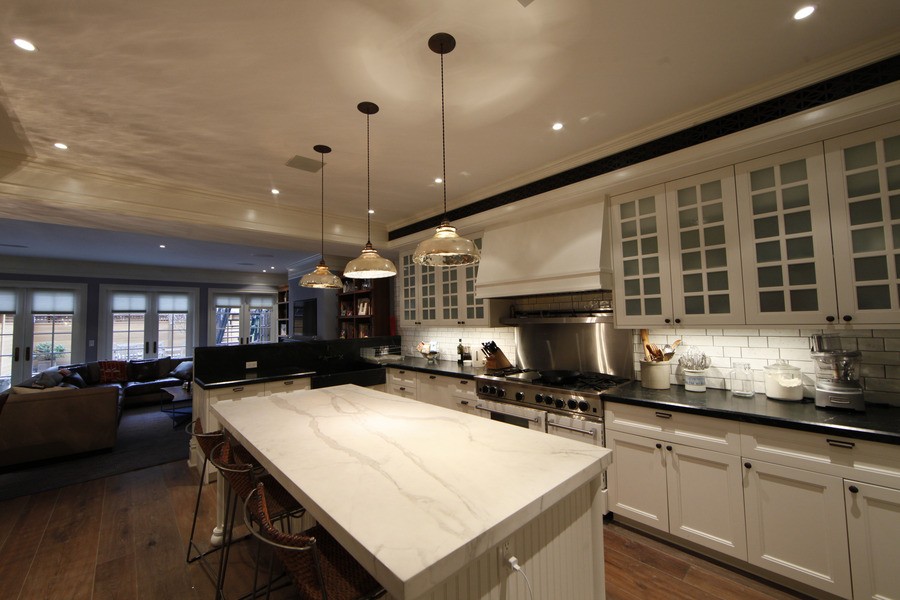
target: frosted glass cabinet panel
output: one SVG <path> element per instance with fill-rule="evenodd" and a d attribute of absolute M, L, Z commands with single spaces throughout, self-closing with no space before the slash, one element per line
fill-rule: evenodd
<path fill-rule="evenodd" d="M 900 323 L 900 122 L 829 140 L 825 144 L 840 319 L 849 323 Z"/>
<path fill-rule="evenodd" d="M 728 167 L 675 181 L 666 184 L 672 292 L 675 317 L 683 325 L 716 324 L 742 324 L 744 320 L 743 292 L 739 246 L 735 242 L 739 238 L 733 168 Z"/>
<path fill-rule="evenodd" d="M 741 259 L 743 264 L 746 320 L 748 324 L 825 324 L 836 321 L 837 311 L 824 157 L 821 144 L 813 144 L 736 165 L 737 200 L 741 231 Z"/>
<path fill-rule="evenodd" d="M 617 196 L 610 198 L 612 225 L 613 253 L 616 277 L 614 291 L 616 322 L 619 327 L 649 327 L 673 323 L 675 318 L 672 307 L 668 232 L 665 187 L 661 185 Z"/>

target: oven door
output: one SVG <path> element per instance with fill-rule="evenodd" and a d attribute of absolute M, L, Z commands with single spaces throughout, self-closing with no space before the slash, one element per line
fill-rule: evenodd
<path fill-rule="evenodd" d="M 602 419 L 594 419 L 573 418 L 555 414 L 549 414 L 547 418 L 547 430 L 549 434 L 576 440 L 599 446 L 605 446 L 605 433 Z M 607 480 L 606 472 L 601 475 L 600 496 L 602 514 L 606 515 L 609 511 Z"/>
<path fill-rule="evenodd" d="M 546 425 L 547 412 L 489 400 L 479 399 L 475 407 L 479 415 L 492 420 L 538 431 L 547 432 Z"/>

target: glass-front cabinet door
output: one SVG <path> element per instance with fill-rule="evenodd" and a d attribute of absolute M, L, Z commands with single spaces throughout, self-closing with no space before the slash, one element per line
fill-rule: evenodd
<path fill-rule="evenodd" d="M 614 264 L 618 265 L 614 295 L 616 310 L 616 324 L 621 327 L 640 327 L 663 326 L 674 323 L 669 268 L 665 186 L 660 185 L 612 197 L 610 201 L 611 208 Z"/>
<path fill-rule="evenodd" d="M 673 305 L 676 322 L 685 325 L 722 324 L 744 324 L 744 312 L 740 252 L 736 242 L 739 238 L 733 167 L 728 167 L 666 183 L 666 201 L 668 212 L 668 224 Z"/>
<path fill-rule="evenodd" d="M 419 318 L 419 312 L 418 299 L 419 297 L 416 265 L 413 261 L 412 254 L 405 254 L 400 257 L 401 308 L 400 313 L 401 322 L 405 324 L 418 324 Z"/>
<path fill-rule="evenodd" d="M 828 176 L 839 312 L 840 321 L 850 323 L 900 323 L 900 121 L 884 126 L 859 132 L 827 141 L 825 147 Z"/>
<path fill-rule="evenodd" d="M 821 144 L 813 144 L 735 165 L 738 209 L 741 226 L 740 234 L 744 279 L 746 320 L 748 324 L 825 324 L 836 321 L 837 310 L 824 160 Z"/>

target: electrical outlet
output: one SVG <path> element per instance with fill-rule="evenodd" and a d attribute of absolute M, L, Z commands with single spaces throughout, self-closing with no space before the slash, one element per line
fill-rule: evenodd
<path fill-rule="evenodd" d="M 507 566 L 507 562 L 510 556 L 512 556 L 511 549 L 511 544 L 509 540 L 507 540 L 498 545 L 498 553 L 499 559 L 501 566 Z"/>
<path fill-rule="evenodd" d="M 245 366 L 246 369 L 253 369 L 257 368 L 257 361 L 246 361 Z"/>

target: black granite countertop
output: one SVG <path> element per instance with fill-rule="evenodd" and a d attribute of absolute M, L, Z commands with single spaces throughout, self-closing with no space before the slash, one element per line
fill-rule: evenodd
<path fill-rule="evenodd" d="M 812 400 L 793 402 L 768 399 L 763 393 L 750 398 L 736 397 L 726 390 L 708 388 L 706 392 L 686 392 L 683 386 L 673 386 L 666 390 L 654 390 L 641 387 L 640 381 L 633 381 L 608 390 L 604 397 L 608 401 L 739 421 L 887 443 L 900 445 L 900 407 L 878 405 L 867 403 L 865 412 L 844 411 L 816 408 Z"/>
<path fill-rule="evenodd" d="M 411 357 L 405 356 L 400 360 L 393 360 L 382 363 L 387 367 L 403 368 L 433 374 L 470 379 L 474 379 L 475 376 L 484 374 L 484 367 L 475 367 L 470 364 L 461 365 L 454 361 L 436 361 L 430 364 L 425 358 Z"/>

